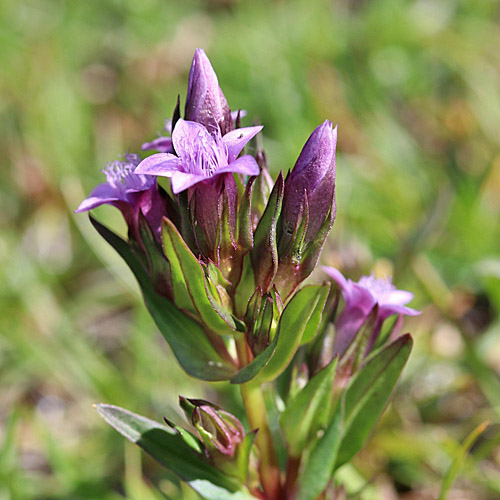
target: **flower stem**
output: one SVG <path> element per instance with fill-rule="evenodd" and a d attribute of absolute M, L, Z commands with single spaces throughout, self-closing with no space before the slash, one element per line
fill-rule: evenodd
<path fill-rule="evenodd" d="M 280 470 L 278 464 L 276 452 L 274 446 L 272 435 L 268 423 L 264 396 L 260 385 L 250 382 L 240 385 L 241 393 L 251 430 L 258 429 L 256 440 L 256 445 L 259 451 L 259 476 L 267 499 L 272 500 L 279 500 L 281 496 Z M 246 341 L 244 338 L 237 342 L 237 351 L 241 366 L 248 364 L 248 354 Z"/>

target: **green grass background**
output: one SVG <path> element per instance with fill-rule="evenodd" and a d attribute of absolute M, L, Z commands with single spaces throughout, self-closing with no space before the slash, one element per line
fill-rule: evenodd
<path fill-rule="evenodd" d="M 209 55 L 231 107 L 249 110 L 246 125 L 258 118 L 264 125 L 264 144 L 273 174 L 291 168 L 310 132 L 327 117 L 339 126 L 337 169 L 338 217 L 324 253 L 324 262 L 342 267 L 353 278 L 374 269 L 391 272 L 398 286 L 412 290 L 424 315 L 406 323 L 416 340 L 415 352 L 394 401 L 366 449 L 342 475 L 355 499 L 434 499 L 459 444 L 476 425 L 488 419 L 492 424 L 473 449 L 449 498 L 500 499 L 500 334 L 497 314 L 500 307 L 500 3 L 492 0 L 293 0 L 289 1 L 57 0 L 1 0 L 0 13 L 0 500 L 197 498 L 100 420 L 91 405 L 96 402 L 114 403 L 158 419 L 167 414 L 178 422 L 177 395 L 216 398 L 238 413 L 240 404 L 235 391 L 194 381 L 183 374 L 144 309 L 132 277 L 110 248 L 93 232 L 85 215 L 72 214 L 82 199 L 100 181 L 103 164 L 153 138 L 171 114 L 178 92 L 184 101 L 193 49 L 203 47 Z M 98 209 L 98 217 L 122 231 L 124 226 L 112 207 Z"/>

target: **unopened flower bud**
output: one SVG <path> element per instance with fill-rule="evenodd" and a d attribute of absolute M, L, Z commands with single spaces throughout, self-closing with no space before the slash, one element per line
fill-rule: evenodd
<path fill-rule="evenodd" d="M 285 185 L 282 214 L 282 239 L 292 239 L 300 224 L 302 218 L 307 216 L 307 226 L 304 237 L 304 243 L 312 241 L 327 218 L 331 211 L 335 212 L 335 163 L 337 136 L 337 128 L 332 128 L 332 123 L 326 120 L 323 124 L 317 127 L 306 142 L 293 169 L 286 180 Z"/>
<path fill-rule="evenodd" d="M 233 458 L 239 445 L 243 440 L 245 436 L 245 432 L 241 423 L 236 417 L 213 404 L 203 400 L 185 398 L 181 396 L 178 400 L 186 415 L 198 432 L 200 438 L 204 445 L 207 457 L 211 459 L 216 463 L 222 459 Z"/>
<path fill-rule="evenodd" d="M 208 58 L 202 49 L 197 49 L 194 56 L 189 76 L 188 88 L 186 101 L 185 114 L 185 119 L 203 124 L 210 132 L 214 133 L 219 129 L 223 135 L 231 130 L 232 126 L 231 112 L 226 99 L 222 91 L 219 86 L 216 74 Z"/>

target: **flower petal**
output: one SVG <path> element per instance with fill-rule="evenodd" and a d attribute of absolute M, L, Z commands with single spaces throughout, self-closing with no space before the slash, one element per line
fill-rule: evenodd
<path fill-rule="evenodd" d="M 228 153 L 228 163 L 233 162 L 238 156 L 244 147 L 256 134 L 262 130 L 263 126 L 256 126 L 254 127 L 249 127 L 236 129 L 230 132 L 223 136 L 222 141 L 226 145 Z"/>
<path fill-rule="evenodd" d="M 215 174 L 227 173 L 231 172 L 245 175 L 254 176 L 260 174 L 260 169 L 254 157 L 250 155 L 245 155 L 232 162 L 227 166 L 218 170 Z"/>
<path fill-rule="evenodd" d="M 171 184 L 173 193 L 177 194 L 202 181 L 207 180 L 205 176 L 197 174 L 187 173 L 179 171 L 172 172 L 171 180 Z"/>
<path fill-rule="evenodd" d="M 144 150 L 156 150 L 162 153 L 172 153 L 173 151 L 172 145 L 172 141 L 171 137 L 166 136 L 162 136 L 149 142 L 143 143 L 141 149 Z"/>
<path fill-rule="evenodd" d="M 399 305 L 403 305 L 409 302 L 413 299 L 413 293 L 407 291 L 401 290 L 395 290 L 385 293 L 383 299 L 383 304 L 391 305 L 392 304 Z"/>
<path fill-rule="evenodd" d="M 134 172 L 136 174 L 155 175 L 160 176 L 171 177 L 173 173 L 182 168 L 180 159 L 174 155 L 169 153 L 159 153 L 150 156 L 142 161 L 137 167 Z"/>
<path fill-rule="evenodd" d="M 417 310 L 401 305 L 394 305 L 384 304 L 379 307 L 379 319 L 383 320 L 392 315 L 396 314 L 400 314 L 410 316 L 415 316 L 421 314 L 421 312 Z"/>
<path fill-rule="evenodd" d="M 113 187 L 106 183 L 102 183 L 95 188 L 86 199 L 82 201 L 78 208 L 75 211 L 75 213 L 79 213 L 89 211 L 101 205 L 106 203 L 110 203 L 116 201 L 127 201 L 120 197 L 120 193 Z"/>

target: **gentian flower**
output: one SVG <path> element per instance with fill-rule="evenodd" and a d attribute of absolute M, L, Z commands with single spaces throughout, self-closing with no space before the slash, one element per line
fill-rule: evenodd
<path fill-rule="evenodd" d="M 232 129 L 232 121 L 230 109 L 223 93 L 219 86 L 217 76 L 210 62 L 203 49 L 196 49 L 189 75 L 188 87 L 185 110 L 185 119 L 189 121 L 194 121 L 202 124 L 214 135 L 219 129 L 223 135 Z"/>
<path fill-rule="evenodd" d="M 335 189 L 337 128 L 333 128 L 332 123 L 327 120 L 313 131 L 303 148 L 292 170 L 285 180 L 277 243 L 279 258 L 275 282 L 283 297 L 289 296 L 295 289 L 315 268 L 325 241 L 334 222 L 336 211 Z"/>
<path fill-rule="evenodd" d="M 312 241 L 330 212 L 333 211 L 332 224 L 335 213 L 335 168 L 337 133 L 337 127 L 333 128 L 332 123 L 327 120 L 315 129 L 304 146 L 298 158 L 294 167 L 286 180 L 283 200 L 282 217 L 283 233 L 290 235 L 294 234 L 302 216 L 304 217 L 307 203 L 308 218 L 306 232 L 304 242 Z"/>
<path fill-rule="evenodd" d="M 135 174 L 134 171 L 140 162 L 140 157 L 135 154 L 126 154 L 124 159 L 107 163 L 102 172 L 106 177 L 106 182 L 97 186 L 75 211 L 77 213 L 89 211 L 103 204 L 110 204 L 116 207 L 122 212 L 131 231 L 133 236 L 138 237 L 138 223 L 139 211 L 143 213 L 155 234 L 159 235 L 161 220 L 163 213 L 164 204 L 157 190 L 155 177 Z"/>
<path fill-rule="evenodd" d="M 155 150 L 161 153 L 173 153 L 172 140 L 171 136 L 172 130 L 172 120 L 166 120 L 165 123 L 164 130 L 169 133 L 169 136 L 160 136 L 153 140 L 149 142 L 143 143 L 141 148 L 144 152 L 144 150 Z"/>
<path fill-rule="evenodd" d="M 335 321 L 336 334 L 334 344 L 334 354 L 343 354 L 367 319 L 374 307 L 378 304 L 378 312 L 371 338 L 369 342 L 373 344 L 381 329 L 383 322 L 390 316 L 396 314 L 410 316 L 418 315 L 420 312 L 405 305 L 412 300 L 413 294 L 407 291 L 399 290 L 387 279 L 376 278 L 373 274 L 369 276 L 362 276 L 358 283 L 345 278 L 337 269 L 324 266 L 323 270 L 340 286 L 345 305 L 343 311 Z"/>
<path fill-rule="evenodd" d="M 149 142 L 143 143 L 141 147 L 142 150 L 155 150 L 161 153 L 174 153 L 171 134 L 172 134 L 172 120 L 166 120 L 165 123 L 164 130 L 170 134 L 168 136 L 161 135 L 155 139 Z M 231 112 L 231 117 L 234 123 L 238 118 L 238 114 L 240 118 L 244 118 L 247 114 L 245 110 L 240 110 Z"/>
<path fill-rule="evenodd" d="M 216 459 L 219 454 L 228 457 L 233 457 L 238 446 L 242 442 L 245 435 L 244 429 L 240 421 L 233 415 L 221 409 L 217 406 L 204 400 L 190 399 L 180 396 L 180 404 L 189 420 L 196 429 L 204 445 L 206 453 L 209 458 Z"/>
<path fill-rule="evenodd" d="M 262 126 L 242 128 L 235 130 L 221 137 L 220 132 L 212 136 L 203 125 L 195 122 L 179 119 L 174 129 L 172 136 L 173 145 L 178 156 L 168 153 L 160 153 L 152 155 L 141 162 L 135 170 L 135 174 L 143 174 L 170 177 L 172 184 L 172 191 L 177 194 L 201 182 L 210 180 L 222 174 L 235 173 L 246 175 L 258 175 L 260 170 L 256 161 L 252 156 L 247 155 L 237 158 L 246 143 L 251 139 L 261 130 Z"/>

